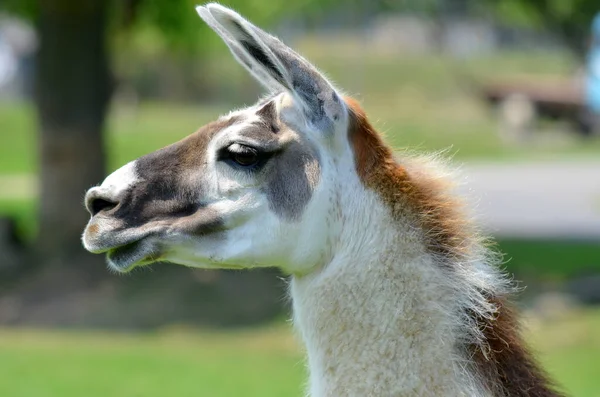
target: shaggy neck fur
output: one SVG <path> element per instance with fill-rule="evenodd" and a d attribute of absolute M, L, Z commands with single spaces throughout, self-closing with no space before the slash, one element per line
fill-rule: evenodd
<path fill-rule="evenodd" d="M 455 322 L 451 315 L 455 311 L 447 297 L 451 293 L 432 259 L 417 242 L 418 236 L 405 236 L 398 226 L 390 223 L 388 214 L 373 195 L 365 193 L 362 199 L 373 205 L 346 217 L 344 225 L 353 224 L 359 226 L 360 218 L 368 220 L 361 224 L 361 235 L 344 230 L 332 261 L 320 270 L 292 281 L 292 295 L 296 324 L 307 347 L 311 380 L 311 396 L 398 396 L 413 395 L 448 396 L 460 395 L 461 386 L 472 389 L 469 378 L 455 365 L 458 361 Z"/>
<path fill-rule="evenodd" d="M 291 286 L 295 323 L 307 347 L 310 372 L 310 395 L 314 397 L 339 396 L 555 396 L 545 378 L 523 346 L 506 300 L 507 288 L 503 279 L 496 271 L 475 232 L 460 209 L 460 204 L 450 195 L 446 180 L 437 170 L 418 160 L 408 160 L 398 164 L 355 102 L 347 98 L 351 114 L 349 137 L 355 153 L 355 171 L 344 176 L 344 185 L 348 190 L 338 198 L 336 220 L 342 225 L 338 239 L 333 242 L 330 263 L 308 275 L 293 278 Z"/>

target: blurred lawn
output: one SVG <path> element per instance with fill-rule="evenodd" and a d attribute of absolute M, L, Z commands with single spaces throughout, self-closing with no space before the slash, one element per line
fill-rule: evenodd
<path fill-rule="evenodd" d="M 247 396 L 275 397 L 286 396 L 302 396 L 305 374 L 302 355 L 289 329 L 283 325 L 255 330 L 216 332 L 199 332 L 168 330 L 151 334 L 122 334 L 64 331 L 0 330 L 0 372 L 2 376 L 0 395 L 14 397 L 101 397 L 207 396 L 216 397 Z M 577 397 L 600 397 L 600 378 L 596 375 L 600 353 L 600 309 L 593 310 L 568 312 L 551 319 L 534 318 L 528 321 L 527 336 L 545 367 L 569 395 Z"/>
<path fill-rule="evenodd" d="M 412 57 L 405 58 L 380 56 L 356 58 L 362 53 L 356 49 L 346 52 L 342 43 L 332 47 L 315 44 L 307 39 L 299 44 L 302 52 L 306 54 L 351 95 L 358 97 L 375 123 L 394 147 L 431 151 L 448 150 L 457 160 L 480 159 L 524 159 L 576 155 L 598 155 L 600 151 L 600 139 L 583 140 L 568 132 L 553 135 L 551 139 L 546 139 L 549 134 L 541 133 L 535 141 L 526 146 L 506 146 L 497 136 L 495 115 L 474 95 L 473 87 L 460 78 L 465 74 L 482 81 L 525 75 L 540 81 L 551 81 L 562 76 L 568 78 L 575 67 L 566 56 L 559 53 L 500 53 L 459 63 L 440 56 Z M 201 125 L 234 108 L 244 106 L 239 103 L 215 106 L 169 103 L 144 103 L 135 111 L 115 103 L 107 127 L 107 141 L 110 171 L 128 161 L 173 142 L 193 132 Z M 37 171 L 35 113 L 29 104 L 0 103 L 0 174 L 30 174 Z M 227 80 L 231 70 L 226 68 L 215 75 L 215 79 Z M 223 59 L 218 59 L 215 63 L 233 63 L 229 55 Z M 248 77 L 239 84 L 255 84 Z M 243 73 L 240 67 L 235 73 Z"/>
<path fill-rule="evenodd" d="M 572 277 L 580 277 L 591 274 L 597 274 L 600 270 L 600 244 L 596 241 L 576 241 L 519 239 L 499 238 L 495 248 L 504 254 L 504 262 L 503 267 L 509 272 L 515 275 L 516 279 L 521 281 L 552 282 L 564 281 Z"/>
<path fill-rule="evenodd" d="M 0 395 L 14 397 L 104 397 L 203 396 L 220 397 L 243 396 L 300 396 L 304 376 L 301 356 L 288 332 L 280 329 L 266 329 L 261 331 L 229 332 L 219 335 L 212 333 L 176 333 L 135 335 L 41 331 L 8 330 L 0 332 L 0 372 L 2 376 Z"/>

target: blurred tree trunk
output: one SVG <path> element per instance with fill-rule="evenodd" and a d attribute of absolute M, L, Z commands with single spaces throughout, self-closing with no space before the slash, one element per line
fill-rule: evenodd
<path fill-rule="evenodd" d="M 37 61 L 36 92 L 36 103 L 39 117 L 40 191 L 38 249 L 43 258 L 64 262 L 76 257 L 82 251 L 80 237 L 88 216 L 82 205 L 84 193 L 87 189 L 102 180 L 105 172 L 105 155 L 102 132 L 111 92 L 111 81 L 106 43 L 107 9 L 111 2 L 104 0 L 44 0 L 39 2 L 38 28 L 40 45 Z"/>

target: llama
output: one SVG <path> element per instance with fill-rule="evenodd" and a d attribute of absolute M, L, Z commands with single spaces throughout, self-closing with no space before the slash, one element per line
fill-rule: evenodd
<path fill-rule="evenodd" d="M 294 324 L 307 350 L 310 396 L 559 396 L 523 345 L 509 300 L 511 285 L 495 267 L 495 263 L 451 188 L 448 175 L 433 161 L 407 155 L 397 161 L 356 101 L 343 95 L 308 61 L 231 10 L 216 4 L 197 7 L 198 14 L 225 42 L 235 57 L 270 93 L 255 105 L 229 113 L 180 141 L 123 166 L 87 192 L 85 202 L 91 218 L 83 234 L 83 244 L 91 253 L 105 253 L 110 267 L 121 273 L 159 260 L 207 269 L 247 269 L 276 266 L 289 275 Z"/>

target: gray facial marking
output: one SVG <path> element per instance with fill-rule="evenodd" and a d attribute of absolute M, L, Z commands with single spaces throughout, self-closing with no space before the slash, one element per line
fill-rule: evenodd
<path fill-rule="evenodd" d="M 310 200 L 315 187 L 318 182 L 320 169 L 316 155 L 308 146 L 297 141 L 292 141 L 285 150 L 274 158 L 268 172 L 265 192 L 268 198 L 270 208 L 278 215 L 288 221 L 297 221 L 301 216 L 306 206 Z"/>
<path fill-rule="evenodd" d="M 267 196 L 270 208 L 279 216 L 288 221 L 298 221 L 311 197 L 313 191 L 319 180 L 320 168 L 316 152 L 308 143 L 302 142 L 300 137 L 291 131 L 289 127 L 279 120 L 275 103 L 271 101 L 264 104 L 256 113 L 260 117 L 260 122 L 239 132 L 241 136 L 245 136 L 262 143 L 264 147 L 271 148 L 275 153 L 261 173 L 264 178 L 264 186 L 262 190 Z"/>

